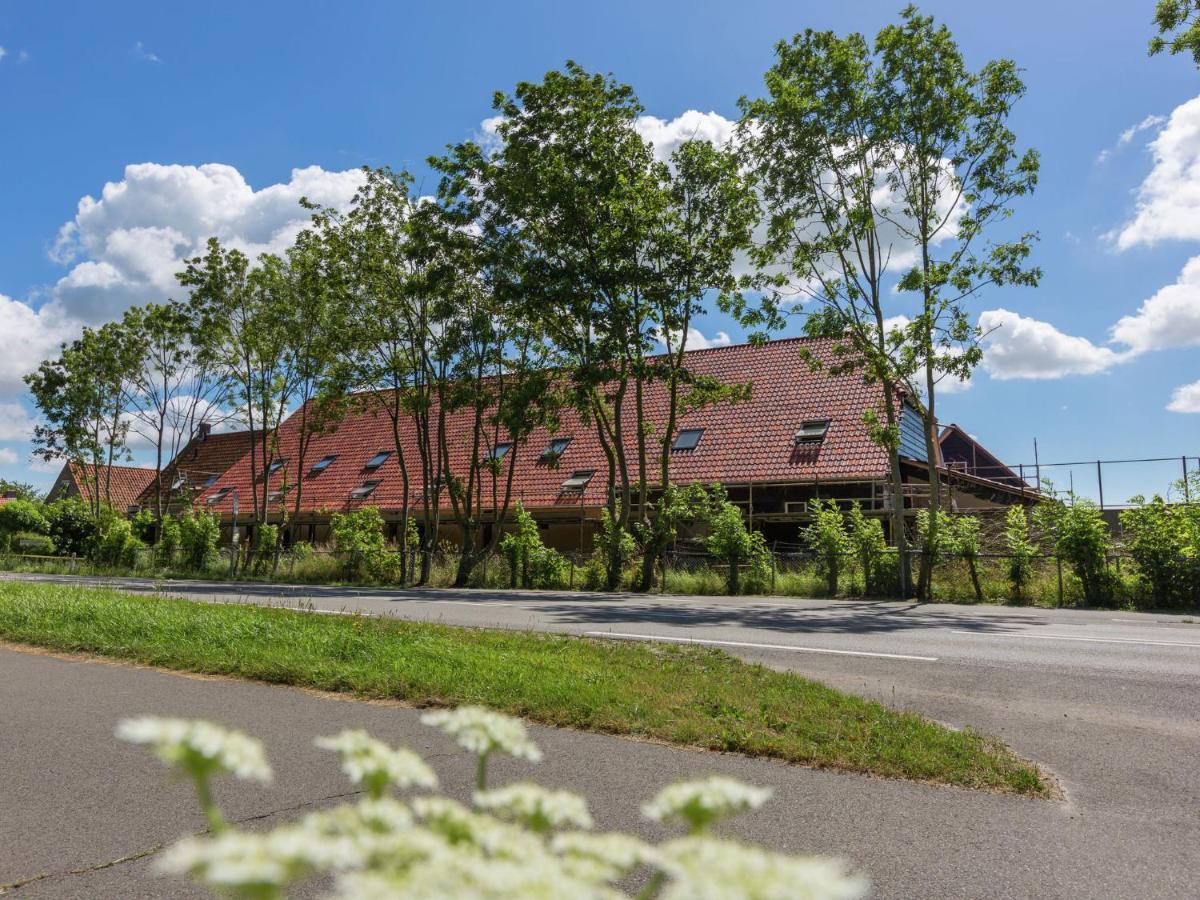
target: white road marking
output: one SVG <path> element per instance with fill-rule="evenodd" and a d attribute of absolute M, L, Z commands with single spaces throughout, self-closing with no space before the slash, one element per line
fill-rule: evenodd
<path fill-rule="evenodd" d="M 1200 643 L 1188 642 L 1109 638 L 1095 638 L 1050 634 L 1032 634 L 1024 632 L 990 632 L 955 631 L 951 633 L 980 637 L 1010 637 L 1083 642 L 1161 646 L 1200 647 Z"/>
<path fill-rule="evenodd" d="M 938 657 L 933 657 L 865 651 L 858 651 L 746 642 L 675 637 L 659 635 L 600 631 L 587 631 L 587 636 L 706 645 L 723 646 L 842 655 L 936 662 Z"/>

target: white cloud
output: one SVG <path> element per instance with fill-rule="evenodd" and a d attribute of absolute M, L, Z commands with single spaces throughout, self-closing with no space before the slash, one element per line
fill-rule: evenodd
<path fill-rule="evenodd" d="M 0 394 L 13 394 L 24 389 L 22 377 L 35 369 L 42 360 L 54 354 L 62 341 L 72 338 L 78 331 L 78 324 L 61 314 L 60 310 L 44 306 L 36 311 L 28 304 L 0 294 L 0 333 L 4 340 L 4 351 L 0 356 Z"/>
<path fill-rule="evenodd" d="M 694 327 L 688 327 L 686 342 L 686 350 L 699 350 L 727 346 L 733 342 L 729 334 L 723 331 L 718 331 L 710 338 L 705 336 L 701 331 Z M 660 332 L 656 337 L 656 342 L 665 347 L 667 343 Z M 678 333 L 674 332 L 672 341 L 677 350 Z"/>
<path fill-rule="evenodd" d="M 714 112 L 704 113 L 694 110 L 689 110 L 669 121 L 648 115 L 639 116 L 634 126 L 639 135 L 652 145 L 656 159 L 667 161 L 675 150 L 688 140 L 703 140 L 719 146 L 727 144 L 732 140 L 737 123 Z"/>
<path fill-rule="evenodd" d="M 3 46 L 0 46 L 0 60 L 2 60 L 7 54 L 7 52 Z"/>
<path fill-rule="evenodd" d="M 153 63 L 161 63 L 162 61 L 160 57 L 146 48 L 141 40 L 134 42 L 133 52 L 136 57 L 145 61 Z"/>
<path fill-rule="evenodd" d="M 197 166 L 145 163 L 126 166 L 122 181 L 106 183 L 98 200 L 89 195 L 80 200 L 75 218 L 61 227 L 50 258 L 74 268 L 53 287 L 50 304 L 62 315 L 93 323 L 111 320 L 132 304 L 162 301 L 181 292 L 175 278 L 186 259 L 201 253 L 205 242 L 211 235 L 253 257 L 264 252 L 279 252 L 287 248 L 310 219 L 298 201 L 304 196 L 320 205 L 346 207 L 364 178 L 358 170 L 331 172 L 316 166 L 292 170 L 290 181 L 254 190 L 233 166 L 214 163 Z"/>
<path fill-rule="evenodd" d="M 999 380 L 1018 379 L 1056 379 L 1071 375 L 1091 375 L 1101 373 L 1126 359 L 1128 355 L 1094 344 L 1086 338 L 1064 334 L 1051 324 L 1002 309 L 984 311 L 979 317 L 979 327 L 985 332 L 983 366 L 990 376 Z"/>
<path fill-rule="evenodd" d="M 1111 330 L 1113 340 L 1128 345 L 1132 353 L 1200 345 L 1200 255 L 1187 262 L 1176 282 L 1162 288 L 1142 303 L 1136 314 L 1122 317 Z"/>
<path fill-rule="evenodd" d="M 15 465 L 18 461 L 19 458 L 17 453 L 10 448 L 0 448 L 0 465 Z"/>
<path fill-rule="evenodd" d="M 1200 413 L 1200 381 L 1175 388 L 1171 400 L 1166 408 L 1170 411 L 1180 413 Z"/>
<path fill-rule="evenodd" d="M 1172 113 L 1167 124 L 1149 145 L 1154 159 L 1153 167 L 1138 189 L 1134 217 L 1115 233 L 1117 247 L 1122 250 L 1141 244 L 1151 245 L 1163 239 L 1200 239 L 1200 96 L 1177 107 Z"/>
<path fill-rule="evenodd" d="M 23 406 L 16 402 L 0 402 L 0 441 L 26 441 L 32 437 L 34 423 Z"/>
<path fill-rule="evenodd" d="M 1157 127 L 1167 121 L 1167 116 L 1151 114 L 1136 124 L 1124 130 L 1119 136 L 1114 146 L 1101 151 L 1097 158 L 1097 163 L 1102 163 L 1131 143 L 1134 137 L 1143 132 Z"/>

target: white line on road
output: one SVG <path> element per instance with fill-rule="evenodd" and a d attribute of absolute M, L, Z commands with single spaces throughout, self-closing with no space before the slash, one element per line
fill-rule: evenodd
<path fill-rule="evenodd" d="M 938 657 L 931 657 L 877 652 L 845 650 L 759 643 L 674 637 L 658 635 L 599 631 L 587 631 L 587 636 L 693 644 L 816 653 L 922 661 L 936 662 Z"/>
<path fill-rule="evenodd" d="M 1038 639 L 1083 642 L 1163 646 L 1200 647 L 1200 643 L 1133 639 L 1105 638 L 1095 638 L 1050 634 L 1032 634 L 1024 632 L 979 632 L 962 630 L 951 633 L 979 637 L 1012 637 Z"/>

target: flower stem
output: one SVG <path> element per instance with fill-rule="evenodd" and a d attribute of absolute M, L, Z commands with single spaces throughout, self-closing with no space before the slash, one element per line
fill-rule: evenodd
<path fill-rule="evenodd" d="M 666 880 L 666 877 L 662 870 L 656 870 L 646 885 L 636 896 L 637 900 L 651 900 L 657 896 Z"/>
<path fill-rule="evenodd" d="M 208 824 L 210 832 L 214 835 L 219 835 L 227 829 L 227 825 L 217 805 L 212 797 L 208 782 L 207 776 L 201 773 L 194 773 L 193 777 L 199 802 Z"/>
<path fill-rule="evenodd" d="M 476 782 L 476 789 L 480 791 L 486 790 L 487 778 L 487 763 L 489 754 L 484 753 L 479 756 L 477 767 Z"/>

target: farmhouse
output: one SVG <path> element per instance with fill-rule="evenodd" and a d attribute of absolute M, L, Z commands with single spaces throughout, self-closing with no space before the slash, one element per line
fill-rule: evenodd
<path fill-rule="evenodd" d="M 886 452 L 871 440 L 865 416 L 872 411 L 883 418 L 879 390 L 854 373 L 833 374 L 834 340 L 798 338 L 690 351 L 688 370 L 731 384 L 751 384 L 750 399 L 687 411 L 678 418 L 670 463 L 672 482 L 720 483 L 768 540 L 795 541 L 813 500 L 830 498 L 847 507 L 857 501 L 869 514 L 885 518 L 893 503 Z M 286 540 L 325 541 L 331 513 L 369 506 L 379 507 L 393 537 L 400 526 L 405 488 L 389 417 L 360 404 L 327 433 L 312 435 L 300 459 L 300 414 L 294 414 L 281 426 L 275 458 L 264 474 L 258 464 L 253 483 L 248 436 L 239 455 L 235 435 L 200 435 L 174 462 L 172 485 L 187 486 L 197 504 L 216 512 L 229 527 L 237 504 L 242 515 L 238 527 L 244 539 L 253 493 L 269 498 L 270 521 L 289 521 Z M 564 550 L 590 547 L 607 493 L 607 464 L 596 430 L 567 410 L 554 432 L 540 428 L 516 447 L 500 438 L 485 442 L 483 453 L 498 463 L 479 486 L 487 523 L 494 528 L 509 471 L 512 466 L 512 502 L 520 500 L 539 522 L 546 543 Z M 956 425 L 944 430 L 936 461 L 927 459 L 919 414 L 911 404 L 902 401 L 902 503 L 910 513 L 929 502 L 929 465 L 937 465 L 945 478 L 944 499 L 950 508 L 984 509 L 1034 501 L 1037 493 Z M 474 437 L 468 410 L 447 412 L 451 472 L 465 473 Z M 424 491 L 415 430 L 410 426 L 400 437 L 408 472 L 410 515 L 419 519 Z M 668 415 L 665 387 L 651 384 L 644 405 L 646 426 L 660 434 Z M 440 538 L 453 541 L 458 537 L 444 490 Z M 626 444 L 631 459 L 636 458 L 632 433 Z M 224 442 L 220 453 L 208 449 L 216 439 Z"/>
<path fill-rule="evenodd" d="M 155 468 L 115 465 L 99 466 L 89 463 L 70 461 L 64 465 L 47 496 L 51 499 L 78 497 L 91 504 L 98 495 L 103 502 L 122 514 L 137 509 L 140 494 L 154 481 Z"/>

